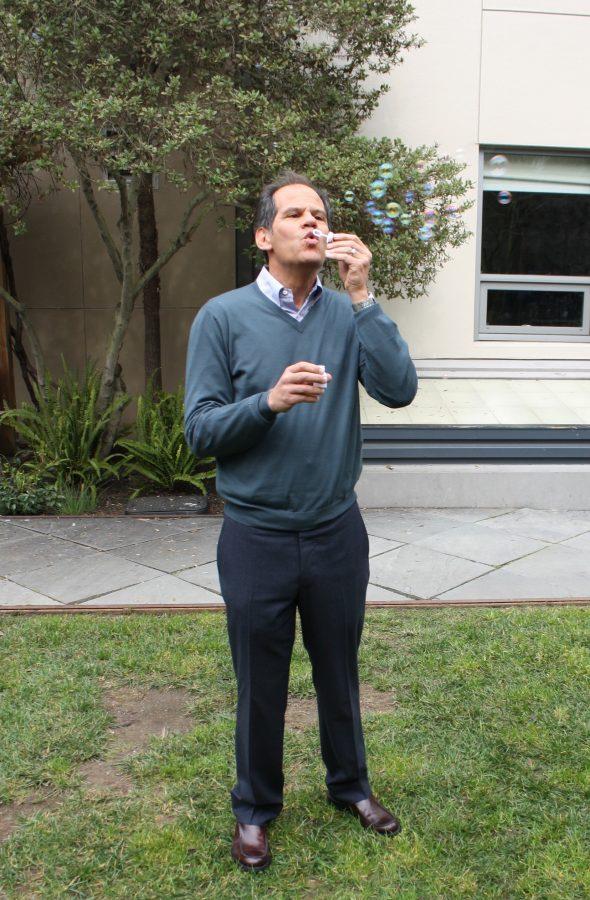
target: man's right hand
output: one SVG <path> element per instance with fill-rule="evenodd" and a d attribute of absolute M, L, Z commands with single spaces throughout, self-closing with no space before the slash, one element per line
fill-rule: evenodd
<path fill-rule="evenodd" d="M 318 382 L 328 383 L 332 378 L 331 374 L 322 372 L 322 367 L 305 361 L 301 361 L 286 368 L 277 383 L 270 391 L 268 397 L 269 406 L 273 412 L 285 412 L 298 403 L 304 402 L 313 403 L 317 402 L 324 391 L 323 387 L 319 386 Z"/>

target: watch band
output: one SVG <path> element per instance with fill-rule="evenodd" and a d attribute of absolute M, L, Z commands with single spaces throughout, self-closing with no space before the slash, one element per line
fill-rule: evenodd
<path fill-rule="evenodd" d="M 364 300 L 357 303 L 352 304 L 354 312 L 358 312 L 363 309 L 373 305 L 377 302 L 373 294 L 369 292 L 367 299 Z"/>

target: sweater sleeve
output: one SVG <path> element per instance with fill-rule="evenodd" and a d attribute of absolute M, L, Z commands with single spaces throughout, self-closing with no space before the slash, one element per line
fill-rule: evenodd
<path fill-rule="evenodd" d="M 389 408 L 396 408 L 409 405 L 416 395 L 418 385 L 416 369 L 410 356 L 407 344 L 401 336 L 397 326 L 383 311 L 378 303 L 353 314 L 360 344 L 359 357 L 359 379 L 370 396 Z"/>
<path fill-rule="evenodd" d="M 222 326 L 206 304 L 198 313 L 192 323 L 187 349 L 184 403 L 184 432 L 187 443 L 195 455 L 200 457 L 211 456 L 224 456 L 245 451 L 262 440 L 272 427 L 277 416 L 268 406 L 267 389 L 233 403 L 233 387 L 229 365 L 229 354 L 224 337 Z"/>

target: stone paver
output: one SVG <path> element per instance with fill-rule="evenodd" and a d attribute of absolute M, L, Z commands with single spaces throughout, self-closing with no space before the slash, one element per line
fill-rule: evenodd
<path fill-rule="evenodd" d="M 444 553 L 489 565 L 499 565 L 542 549 L 549 545 L 540 541 L 504 533 L 500 530 L 487 527 L 486 524 L 476 523 L 468 526 L 463 526 L 415 541 L 413 546 L 421 546 Z"/>
<path fill-rule="evenodd" d="M 490 567 L 463 559 L 413 545 L 407 545 L 376 557 L 370 563 L 370 582 L 385 587 L 390 587 L 398 591 L 418 598 L 427 599 L 490 571 Z"/>
<path fill-rule="evenodd" d="M 37 606 L 51 606 L 62 607 L 61 603 L 40 593 L 31 590 L 8 579 L 0 578 L 0 609 L 4 606 L 16 606 L 20 607 Z"/>
<path fill-rule="evenodd" d="M 478 602 L 536 599 L 589 598 L 590 590 L 590 511 L 478 508 L 401 509 L 362 509 L 369 537 L 370 581 L 367 593 L 367 603 Z M 224 607 L 217 570 L 217 546 L 223 516 L 168 517 L 4 517 L 0 518 L 0 608 L 63 607 L 211 605 Z"/>
<path fill-rule="evenodd" d="M 13 576 L 13 580 L 17 583 L 43 593 L 51 598 L 67 604 L 91 598 L 115 589 L 133 585 L 157 577 L 160 573 L 156 570 L 108 555 L 97 553 L 91 560 L 87 555 L 77 560 L 69 561 L 63 566 L 58 563 L 35 570 L 29 573 Z"/>
<path fill-rule="evenodd" d="M 214 603 L 223 606 L 223 601 L 221 595 L 184 581 L 172 575 L 162 575 L 143 583 L 104 594 L 97 598 L 80 603 L 85 607 L 94 606 L 130 606 L 142 604 L 155 604 L 159 605 L 190 604 L 198 605 Z"/>
<path fill-rule="evenodd" d="M 485 522 L 489 527 L 502 530 L 506 532 L 543 541 L 558 542 L 590 530 L 590 511 L 538 510 L 525 508 L 514 511 L 502 516 L 497 516 Z"/>

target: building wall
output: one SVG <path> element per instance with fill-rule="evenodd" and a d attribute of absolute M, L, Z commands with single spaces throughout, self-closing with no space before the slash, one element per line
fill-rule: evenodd
<path fill-rule="evenodd" d="M 402 66 L 390 73 L 390 90 L 363 131 L 367 134 L 397 136 L 411 146 L 439 143 L 440 154 L 461 155 L 467 166 L 463 174 L 477 185 L 480 145 L 572 149 L 590 148 L 590 119 L 585 113 L 585 86 L 590 82 L 590 7 L 587 0 L 414 0 L 418 19 L 412 28 L 428 41 L 421 49 L 409 52 Z M 590 344 L 552 341 L 478 341 L 473 337 L 476 297 L 477 205 L 466 213 L 465 222 L 474 236 L 460 248 L 450 249 L 451 261 L 440 271 L 427 296 L 410 302 L 398 301 L 383 303 L 388 313 L 397 321 L 416 359 L 456 358 L 471 359 L 590 359 Z"/>

